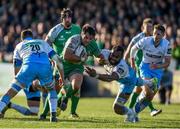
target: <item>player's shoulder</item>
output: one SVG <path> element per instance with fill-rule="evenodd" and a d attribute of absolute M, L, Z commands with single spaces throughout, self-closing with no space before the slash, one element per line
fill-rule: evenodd
<path fill-rule="evenodd" d="M 16 46 L 15 49 L 20 49 L 22 46 L 24 42 L 23 41 L 19 42 Z"/>
<path fill-rule="evenodd" d="M 57 33 L 61 31 L 63 28 L 64 30 L 64 28 L 62 24 L 58 24 L 54 26 L 50 31 L 52 33 Z"/>
<path fill-rule="evenodd" d="M 68 39 L 70 41 L 68 42 L 76 43 L 80 43 L 81 41 L 81 35 L 80 34 L 76 34 L 72 36 Z"/>
<path fill-rule="evenodd" d="M 131 42 L 137 43 L 135 42 L 137 42 L 143 38 L 145 37 L 145 33 L 144 32 L 140 32 L 142 33 L 139 33 L 132 38 Z"/>

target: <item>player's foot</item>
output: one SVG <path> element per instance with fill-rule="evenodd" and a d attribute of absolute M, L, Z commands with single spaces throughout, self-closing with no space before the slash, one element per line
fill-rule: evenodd
<path fill-rule="evenodd" d="M 152 88 L 155 93 L 158 89 L 158 79 L 156 78 L 152 78 L 151 80 L 153 84 L 153 88 Z"/>
<path fill-rule="evenodd" d="M 45 120 L 46 118 L 46 116 L 42 114 L 41 114 L 39 118 L 39 120 Z"/>
<path fill-rule="evenodd" d="M 50 117 L 50 122 L 57 122 L 59 120 L 55 117 Z"/>
<path fill-rule="evenodd" d="M 0 119 L 3 118 L 4 118 L 4 114 L 2 113 L 0 113 Z"/>
<path fill-rule="evenodd" d="M 72 119 L 79 119 L 80 118 L 78 114 L 76 113 L 72 113 L 74 114 L 70 114 L 69 118 Z"/>
<path fill-rule="evenodd" d="M 126 117 L 124 121 L 127 122 L 129 122 L 134 123 L 139 121 L 139 120 L 135 113 L 132 109 L 129 109 L 129 110 Z M 137 120 L 137 121 L 136 122 L 136 120 Z"/>
<path fill-rule="evenodd" d="M 2 111 L 0 114 L 0 118 L 4 118 L 5 113 L 11 106 L 11 101 Z"/>
<path fill-rule="evenodd" d="M 65 111 L 67 108 L 68 99 L 63 97 L 59 105 L 60 109 L 63 111 Z"/>
<path fill-rule="evenodd" d="M 50 118 L 50 122 L 57 122 L 58 121 L 56 117 L 56 112 L 52 112 Z"/>
<path fill-rule="evenodd" d="M 161 113 L 162 112 L 161 108 L 160 110 L 155 109 L 153 110 L 152 110 L 150 114 L 151 116 L 155 116 Z"/>

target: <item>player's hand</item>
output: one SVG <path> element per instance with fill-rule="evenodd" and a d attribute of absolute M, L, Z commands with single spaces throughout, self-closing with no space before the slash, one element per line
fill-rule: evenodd
<path fill-rule="evenodd" d="M 158 69 L 159 68 L 157 64 L 150 64 L 150 68 L 153 69 Z"/>
<path fill-rule="evenodd" d="M 87 66 L 86 65 L 85 70 L 91 77 L 95 77 L 97 74 L 96 75 L 96 70 Z"/>
<path fill-rule="evenodd" d="M 104 57 L 103 54 L 100 54 L 98 58 L 98 62 L 100 65 L 104 65 L 108 63 L 107 62 Z"/>

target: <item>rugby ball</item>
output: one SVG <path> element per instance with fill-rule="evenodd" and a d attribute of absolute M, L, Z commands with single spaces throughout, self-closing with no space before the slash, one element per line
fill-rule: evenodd
<path fill-rule="evenodd" d="M 80 45 L 76 48 L 75 52 L 75 56 L 76 55 L 79 57 L 83 57 L 87 56 L 86 48 L 84 46 Z"/>

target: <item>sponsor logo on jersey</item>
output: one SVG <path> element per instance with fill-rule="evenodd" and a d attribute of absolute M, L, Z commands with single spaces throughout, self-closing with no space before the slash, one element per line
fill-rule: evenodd
<path fill-rule="evenodd" d="M 162 56 L 155 55 L 148 53 L 146 53 L 147 56 L 153 58 L 161 58 Z"/>

